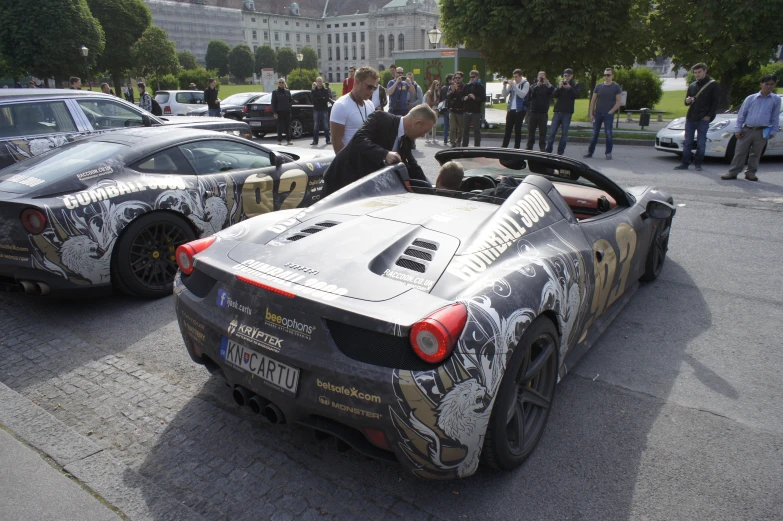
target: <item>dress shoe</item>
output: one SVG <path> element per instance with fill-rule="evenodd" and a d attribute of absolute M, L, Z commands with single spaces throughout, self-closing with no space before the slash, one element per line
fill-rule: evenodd
<path fill-rule="evenodd" d="M 605 155 L 607 160 L 612 160 L 612 154 L 610 153 Z"/>
<path fill-rule="evenodd" d="M 687 170 L 689 167 L 689 165 L 685 164 L 681 164 L 675 167 L 674 166 L 674 170 Z"/>
<path fill-rule="evenodd" d="M 756 175 L 752 174 L 746 174 L 745 177 L 745 179 L 752 181 L 758 181 L 758 177 Z"/>
<path fill-rule="evenodd" d="M 594 156 L 591 154 L 586 154 L 582 157 L 585 158 L 591 158 Z"/>
<path fill-rule="evenodd" d="M 737 175 L 735 174 L 727 173 L 723 175 L 720 178 L 724 180 L 732 180 L 737 178 Z"/>
<path fill-rule="evenodd" d="M 696 166 L 695 169 L 697 171 L 702 171 L 702 167 L 700 166 Z"/>

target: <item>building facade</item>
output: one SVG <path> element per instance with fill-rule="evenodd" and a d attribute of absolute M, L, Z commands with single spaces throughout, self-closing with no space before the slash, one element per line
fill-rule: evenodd
<path fill-rule="evenodd" d="M 398 0 L 384 1 L 378 4 L 355 0 L 301 0 L 292 3 L 288 0 L 144 0 L 151 10 L 154 25 L 165 30 L 178 49 L 191 51 L 203 65 L 208 42 L 217 38 L 233 46 L 244 43 L 255 51 L 259 46 L 268 45 L 276 50 L 287 47 L 297 52 L 307 45 L 315 50 L 319 58 L 319 73 L 329 82 L 340 81 L 347 76 L 349 67 L 371 66 L 379 70 L 387 69 L 394 61 L 393 52 L 431 48 L 426 32 L 438 25 L 439 17 L 436 0 Z"/>

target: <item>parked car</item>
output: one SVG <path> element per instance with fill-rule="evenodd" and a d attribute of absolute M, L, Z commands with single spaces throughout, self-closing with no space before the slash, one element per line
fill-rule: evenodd
<path fill-rule="evenodd" d="M 307 208 L 259 216 L 226 229 L 209 238 L 183 245 L 175 254 L 181 270 L 174 287 L 174 305 L 186 349 L 193 360 L 229 383 L 235 401 L 274 423 L 298 423 L 338 438 L 368 456 L 399 460 L 403 467 L 421 478 L 436 479 L 462 478 L 475 473 L 480 463 L 510 471 L 528 459 L 542 436 L 552 407 L 566 404 L 553 401 L 556 385 L 598 339 L 644 281 L 653 281 L 663 270 L 675 208 L 672 197 L 652 186 L 623 188 L 582 162 L 551 154 L 479 147 L 439 151 L 435 158 L 440 164 L 459 159 L 467 176 L 459 191 L 436 190 L 427 182 L 410 178 L 402 163 L 362 178 Z M 499 193 L 497 179 L 510 188 Z"/>
<path fill-rule="evenodd" d="M 177 268 L 174 255 L 177 245 L 212 234 L 249 217 L 281 209 L 304 208 L 320 197 L 323 174 L 334 154 L 317 151 L 265 147 L 244 138 L 204 130 L 157 127 L 131 129 L 99 135 L 75 142 L 9 167 L 0 178 L 0 282 L 8 289 L 62 296 L 108 292 L 114 287 L 136 296 L 151 298 L 169 295 Z"/>
<path fill-rule="evenodd" d="M 89 91 L 54 89 L 0 89 L 0 169 L 67 143 L 96 133 L 138 126 L 171 126 L 208 129 L 228 133 L 250 139 L 250 129 L 245 123 L 220 118 L 192 118 L 175 116 L 157 117 L 126 101 L 110 95 Z"/>
<path fill-rule="evenodd" d="M 271 105 L 271 94 L 246 104 L 247 109 L 244 119 L 250 126 L 253 133 L 256 137 L 263 137 L 268 133 L 277 133 L 277 121 L 274 117 Z M 304 90 L 291 91 L 293 104 L 291 115 L 291 138 L 298 138 L 305 134 L 311 134 L 314 126 L 312 97 L 310 91 Z M 328 109 L 330 112 L 333 101 L 328 101 Z"/>
<path fill-rule="evenodd" d="M 245 115 L 246 105 L 264 96 L 269 96 L 269 93 L 259 92 L 246 92 L 244 93 L 238 93 L 227 97 L 220 102 L 221 117 L 242 121 Z M 208 116 L 208 107 L 202 106 L 188 113 L 187 116 Z"/>
<path fill-rule="evenodd" d="M 154 98 L 161 107 L 164 115 L 174 115 L 183 116 L 196 109 L 202 106 L 206 106 L 203 91 L 190 91 L 169 90 L 165 91 L 156 91 Z"/>
<path fill-rule="evenodd" d="M 736 144 L 736 138 L 734 134 L 734 128 L 739 107 L 726 113 L 716 115 L 715 119 L 709 125 L 705 150 L 705 156 L 723 158 L 729 161 L 733 160 Z M 685 138 L 685 117 L 675 119 L 657 133 L 655 144 L 656 150 L 682 155 Z M 777 133 L 774 138 L 769 139 L 763 151 L 761 156 L 783 156 L 783 133 Z M 783 109 L 780 115 L 780 123 L 783 127 Z M 691 148 L 695 151 L 697 143 L 695 139 Z"/>

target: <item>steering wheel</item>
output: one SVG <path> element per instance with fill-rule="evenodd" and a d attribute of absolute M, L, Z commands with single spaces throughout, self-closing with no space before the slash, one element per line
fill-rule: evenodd
<path fill-rule="evenodd" d="M 486 189 L 492 189 L 496 187 L 496 182 L 490 175 L 483 175 L 481 176 L 477 176 L 469 177 L 463 180 L 461 185 L 460 190 L 465 192 L 482 191 Z"/>

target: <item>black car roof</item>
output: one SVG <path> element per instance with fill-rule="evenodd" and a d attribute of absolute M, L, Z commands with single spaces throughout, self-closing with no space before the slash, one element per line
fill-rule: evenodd
<path fill-rule="evenodd" d="M 8 88 L 10 89 L 0 89 L 0 102 L 7 101 L 14 101 L 30 99 L 67 98 L 82 97 L 105 97 L 115 99 L 118 97 L 100 92 L 71 89 L 34 89 L 30 88 L 24 89 Z"/>
<path fill-rule="evenodd" d="M 97 141 L 123 144 L 147 151 L 162 148 L 179 143 L 184 140 L 204 138 L 220 139 L 233 138 L 229 135 L 211 130 L 162 126 L 156 127 L 138 127 L 108 132 L 89 137 L 83 141 Z"/>

